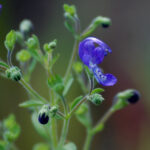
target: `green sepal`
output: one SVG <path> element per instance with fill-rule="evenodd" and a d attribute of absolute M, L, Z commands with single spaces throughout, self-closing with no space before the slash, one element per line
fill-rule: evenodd
<path fill-rule="evenodd" d="M 113 105 L 112 107 L 113 111 L 116 111 L 124 108 L 130 104 L 125 100 L 123 99 L 116 99 L 116 101 Z"/>
<path fill-rule="evenodd" d="M 9 51 L 13 51 L 16 41 L 17 37 L 16 36 L 16 32 L 13 30 L 12 30 L 6 35 L 6 39 L 4 43 L 7 50 Z"/>
<path fill-rule="evenodd" d="M 19 106 L 25 108 L 36 107 L 44 105 L 44 103 L 40 101 L 36 100 L 29 100 L 24 102 L 20 104 L 19 105 Z"/>

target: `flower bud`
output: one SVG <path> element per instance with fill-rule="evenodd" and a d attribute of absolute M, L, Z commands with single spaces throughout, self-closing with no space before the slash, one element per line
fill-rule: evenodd
<path fill-rule="evenodd" d="M 15 66 L 12 67 L 6 70 L 6 72 L 5 72 L 7 77 L 10 79 L 14 80 L 15 81 L 19 81 L 20 80 L 22 76 L 21 72 L 19 68 Z"/>
<path fill-rule="evenodd" d="M 70 14 L 71 16 L 75 16 L 76 14 L 76 7 L 73 5 L 64 4 L 63 7 L 65 12 Z"/>
<path fill-rule="evenodd" d="M 102 95 L 96 93 L 91 95 L 90 95 L 88 99 L 94 104 L 97 105 L 99 105 L 104 101 L 104 97 L 103 99 Z"/>
<path fill-rule="evenodd" d="M 26 19 L 27 20 L 23 20 L 20 24 L 19 28 L 22 33 L 26 34 L 32 31 L 33 27 L 33 25 L 31 21 Z"/>
<path fill-rule="evenodd" d="M 18 52 L 16 56 L 16 59 L 21 62 L 27 62 L 31 57 L 30 53 L 26 50 L 22 50 Z"/>
<path fill-rule="evenodd" d="M 42 124 L 44 125 L 48 123 L 49 119 L 49 115 L 50 107 L 49 105 L 44 105 L 41 109 L 39 113 L 38 121 Z"/>
<path fill-rule="evenodd" d="M 134 104 L 139 101 L 140 97 L 140 93 L 136 90 L 132 89 L 127 89 L 129 90 L 126 90 L 122 92 L 120 92 L 116 95 L 114 99 L 113 106 L 114 110 L 118 110 L 123 108 L 127 106 L 129 105 L 127 104 Z"/>
<path fill-rule="evenodd" d="M 51 52 L 51 50 L 54 50 L 56 48 L 57 44 L 57 40 L 56 39 L 52 41 L 52 42 L 44 44 L 43 49 L 47 52 Z"/>
<path fill-rule="evenodd" d="M 29 50 L 37 50 L 39 47 L 39 41 L 37 36 L 36 35 L 32 35 L 32 37 L 28 39 L 26 43 Z"/>
<path fill-rule="evenodd" d="M 51 117 L 55 117 L 57 113 L 58 109 L 56 106 L 54 106 L 50 108 L 50 113 Z"/>
<path fill-rule="evenodd" d="M 17 39 L 16 34 L 14 30 L 12 30 L 6 35 L 6 39 L 4 43 L 6 48 L 7 48 L 8 51 L 13 51 L 16 41 L 16 37 Z"/>
<path fill-rule="evenodd" d="M 83 64 L 80 62 L 78 61 L 73 64 L 73 68 L 74 70 L 77 74 L 82 72 L 83 70 Z"/>

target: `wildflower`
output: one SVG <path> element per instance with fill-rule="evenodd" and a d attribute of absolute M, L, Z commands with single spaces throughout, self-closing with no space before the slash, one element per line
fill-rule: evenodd
<path fill-rule="evenodd" d="M 94 37 L 89 37 L 80 42 L 79 49 L 79 56 L 83 63 L 89 67 L 89 68 L 93 73 L 97 82 L 105 86 L 113 86 L 117 81 L 116 77 L 111 74 L 106 74 L 102 73 L 101 69 L 98 66 L 103 60 L 106 55 L 107 57 L 107 54 L 112 52 L 112 51 L 107 44 L 106 44 L 100 40 Z"/>

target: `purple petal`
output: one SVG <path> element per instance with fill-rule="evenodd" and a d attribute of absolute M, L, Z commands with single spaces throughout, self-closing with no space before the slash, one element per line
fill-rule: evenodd
<path fill-rule="evenodd" d="M 90 63 L 95 64 L 100 64 L 103 60 L 105 55 L 109 52 L 111 52 L 111 50 L 105 43 L 98 39 L 93 37 L 88 37 L 90 38 L 87 38 L 80 42 L 79 47 L 79 56 L 82 61 L 85 65 L 90 66 Z"/>
<path fill-rule="evenodd" d="M 110 74 L 104 74 L 100 76 L 100 80 L 99 80 L 102 85 L 107 86 L 113 86 L 115 83 L 116 85 L 117 79 L 114 75 Z"/>
<path fill-rule="evenodd" d="M 110 74 L 103 74 L 101 70 L 101 69 L 96 66 L 90 69 L 93 71 L 95 79 L 97 80 L 97 82 L 105 86 L 113 86 L 115 83 L 116 85 L 117 79 L 114 75 Z"/>

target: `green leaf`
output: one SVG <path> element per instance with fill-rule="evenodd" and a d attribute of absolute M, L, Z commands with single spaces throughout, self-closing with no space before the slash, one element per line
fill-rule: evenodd
<path fill-rule="evenodd" d="M 40 101 L 36 100 L 28 100 L 30 101 L 26 101 L 18 105 L 21 107 L 27 108 L 30 107 L 35 107 L 43 105 L 43 104 L 45 104 Z"/>
<path fill-rule="evenodd" d="M 100 88 L 95 88 L 97 89 L 93 89 L 91 93 L 92 94 L 104 92 L 104 89 Z"/>
<path fill-rule="evenodd" d="M 49 87 L 53 89 L 57 94 L 62 95 L 63 93 L 64 87 L 64 83 L 62 77 L 58 76 L 60 75 L 54 75 L 56 76 L 52 76 L 52 77 L 48 79 L 48 83 Z"/>
<path fill-rule="evenodd" d="M 91 128 L 92 120 L 91 122 L 91 117 L 89 111 L 89 107 L 87 103 L 83 103 L 78 109 L 76 112 L 76 116 L 79 122 L 85 126 L 87 128 Z"/>
<path fill-rule="evenodd" d="M 69 143 L 64 145 L 63 150 L 77 150 L 77 148 L 75 144 L 71 142 Z"/>
<path fill-rule="evenodd" d="M 71 110 L 80 102 L 83 97 L 84 96 L 78 96 L 80 97 L 76 97 L 71 104 Z"/>
<path fill-rule="evenodd" d="M 0 150 L 6 150 L 7 144 L 7 142 L 3 140 L 0 140 Z"/>
<path fill-rule="evenodd" d="M 1 61 L 0 62 L 0 66 L 4 67 L 5 68 L 9 68 L 9 67 L 5 62 Z"/>
<path fill-rule="evenodd" d="M 5 132 L 3 134 L 4 139 L 10 142 L 12 142 L 16 140 L 20 134 L 20 127 L 18 123 L 16 122 L 15 117 L 15 116 L 11 114 L 12 115 L 7 116 L 9 117 L 7 118 L 3 121 L 3 125 L 5 129 Z"/>
<path fill-rule="evenodd" d="M 63 93 L 64 97 L 68 92 L 74 80 L 73 77 L 70 77 L 70 78 L 67 82 L 64 89 Z"/>
<path fill-rule="evenodd" d="M 46 131 L 49 130 L 50 124 L 49 123 L 45 125 L 44 126 L 39 123 L 38 120 L 38 113 L 34 112 L 32 115 L 32 123 L 34 127 L 39 134 L 40 135 L 44 138 L 48 140 L 49 140 L 49 133 Z"/>
<path fill-rule="evenodd" d="M 17 36 L 16 38 L 16 34 L 14 30 L 12 30 L 6 35 L 6 39 L 4 43 L 6 48 L 7 48 L 8 51 L 12 51 L 14 48 L 16 42 Z"/>
<path fill-rule="evenodd" d="M 36 143 L 38 144 L 34 145 L 33 150 L 49 150 L 49 145 L 45 143 Z"/>

